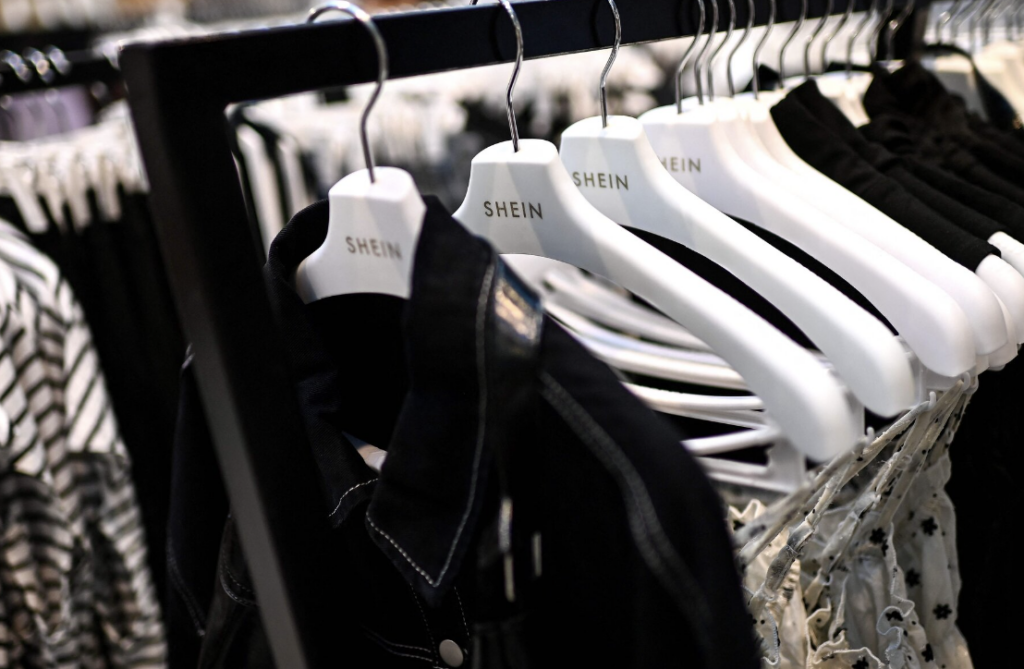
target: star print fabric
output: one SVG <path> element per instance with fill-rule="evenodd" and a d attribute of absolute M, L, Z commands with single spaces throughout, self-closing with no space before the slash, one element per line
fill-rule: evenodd
<path fill-rule="evenodd" d="M 942 489 L 949 478 L 949 459 L 946 453 L 971 392 L 960 384 L 907 423 L 880 446 L 866 446 L 860 456 L 837 468 L 815 506 L 789 505 L 800 511 L 766 547 L 743 565 L 744 584 L 756 631 L 762 643 L 762 666 L 785 669 L 973 669 L 967 647 L 956 625 L 956 600 L 960 586 L 955 547 L 955 518 L 953 506 Z M 750 539 L 750 528 L 764 526 L 773 509 L 787 508 L 788 499 L 777 501 L 770 508 L 752 498 L 743 509 L 729 507 L 729 525 L 742 543 Z"/>

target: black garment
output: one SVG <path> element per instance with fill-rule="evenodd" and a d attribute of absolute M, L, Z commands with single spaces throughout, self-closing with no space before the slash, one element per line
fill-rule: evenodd
<path fill-rule="evenodd" d="M 963 148 L 955 144 L 947 144 L 941 149 L 929 137 L 912 134 L 906 120 L 890 114 L 878 114 L 867 124 L 858 129 L 868 140 L 881 144 L 898 155 L 913 155 L 928 164 L 939 166 L 984 191 L 992 199 L 1002 198 L 1024 208 L 1024 188 L 999 176 Z"/>
<path fill-rule="evenodd" d="M 957 609 L 957 625 L 967 640 L 974 666 L 982 669 L 1007 666 L 1006 650 L 995 639 L 1012 638 L 1017 631 L 1014 601 L 1006 586 L 1016 577 L 1017 563 L 1007 556 L 1014 550 L 1010 539 L 1017 534 L 1015 510 L 1019 499 L 1020 446 L 1024 441 L 1024 412 L 1020 411 L 1024 378 L 1024 364 L 1017 358 L 999 372 L 988 372 L 979 377 L 979 387 L 968 408 L 956 436 L 956 443 L 950 451 L 952 474 L 946 488 L 956 512 L 958 561 L 962 584 Z"/>
<path fill-rule="evenodd" d="M 805 348 L 817 348 L 804 332 L 774 305 L 758 293 L 755 287 L 749 286 L 724 268 L 696 252 L 680 244 L 649 232 L 632 228 L 627 228 L 642 239 L 728 294 Z M 879 320 L 895 333 L 895 329 L 891 325 L 872 303 L 844 279 L 815 258 L 781 237 L 756 225 L 733 217 L 740 224 L 823 279 Z"/>
<path fill-rule="evenodd" d="M 992 245 L 963 230 L 917 199 L 898 183 L 880 172 L 821 123 L 798 99 L 787 96 L 772 108 L 771 113 L 775 124 L 789 146 L 806 162 L 927 241 L 950 258 L 973 271 L 989 255 L 1000 256 L 999 251 Z"/>
<path fill-rule="evenodd" d="M 865 93 L 864 102 L 865 109 L 872 118 L 884 114 L 891 114 L 904 119 L 913 132 L 930 138 L 940 150 L 952 146 L 965 149 L 1002 178 L 1013 183 L 1019 183 L 1024 171 L 1024 156 L 1020 151 L 1020 144 L 1012 133 L 995 129 L 967 110 L 963 100 L 948 93 L 937 78 L 918 63 L 909 63 L 892 74 L 878 73 Z"/>
<path fill-rule="evenodd" d="M 864 138 L 837 107 L 820 93 L 816 83 L 811 80 L 795 88 L 790 94 L 812 113 L 820 122 L 883 174 L 890 177 L 905 188 L 909 193 L 938 213 L 980 239 L 987 240 L 997 232 L 1007 232 L 1006 228 L 997 221 L 965 204 L 962 200 L 987 200 L 984 196 L 979 198 L 971 185 L 919 161 L 893 154 L 884 147 L 870 142 Z M 1024 230 L 1024 220 L 1017 220 L 1017 224 Z"/>
<path fill-rule="evenodd" d="M 357 667 L 443 666 L 437 648 L 447 638 L 469 654 L 467 666 L 495 668 L 563 666 L 664 667 L 682 665 L 729 668 L 757 666 L 755 647 L 718 500 L 697 464 L 679 445 L 680 435 L 623 388 L 614 374 L 536 308 L 535 299 L 489 247 L 456 224 L 434 198 L 427 198 L 427 212 L 416 250 L 411 301 L 378 295 L 338 296 L 303 305 L 290 284 L 295 267 L 325 240 L 329 205 L 322 201 L 298 214 L 273 243 L 267 267 L 268 284 L 326 497 L 324 510 L 341 550 L 344 588 L 336 600 L 358 610 L 358 624 L 338 626 L 338 661 Z M 226 539 L 200 666 L 252 666 L 252 617 L 233 625 L 254 602 L 236 541 Z M 516 605 L 505 600 L 502 559 L 496 543 L 499 497 L 512 495 Z M 388 450 L 380 477 L 364 464 L 344 433 Z M 216 629 L 243 630 L 233 643 Z M 533 563 L 535 535 L 540 557 L 539 573 Z"/>

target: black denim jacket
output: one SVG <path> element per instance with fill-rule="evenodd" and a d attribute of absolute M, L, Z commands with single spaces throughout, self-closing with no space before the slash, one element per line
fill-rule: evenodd
<path fill-rule="evenodd" d="M 673 666 L 737 668 L 757 666 L 754 643 L 718 499 L 697 464 L 680 445 L 680 434 L 623 388 L 612 372 L 539 310 L 536 300 L 487 244 L 469 234 L 431 197 L 416 250 L 411 300 L 378 295 L 338 296 L 303 305 L 290 283 L 298 264 L 324 242 L 329 206 L 323 201 L 298 214 L 272 245 L 266 276 L 325 492 L 324 512 L 346 557 L 344 591 L 337 593 L 338 607 L 356 607 L 360 625 L 338 629 L 338 665 L 361 667 L 455 666 L 501 668 L 564 666 L 657 668 Z M 204 667 L 270 665 L 241 549 L 227 528 L 202 651 Z M 365 464 L 345 434 L 388 450 L 380 476 Z"/>

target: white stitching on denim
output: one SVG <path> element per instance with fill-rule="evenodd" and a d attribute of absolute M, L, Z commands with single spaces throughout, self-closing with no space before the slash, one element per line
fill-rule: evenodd
<path fill-rule="evenodd" d="M 443 579 L 451 564 L 457 544 L 468 520 L 472 507 L 479 478 L 479 469 L 485 433 L 487 400 L 485 344 L 483 336 L 488 303 L 494 278 L 496 264 L 492 263 L 486 272 L 478 298 L 476 318 L 476 338 L 478 382 L 480 395 L 477 438 L 468 499 L 461 520 L 451 544 L 446 560 L 437 578 L 431 578 L 392 537 L 375 525 L 368 512 L 365 516 L 371 527 L 389 541 L 415 570 L 422 575 L 429 585 L 436 588 Z"/>
<path fill-rule="evenodd" d="M 418 650 L 432 656 L 432 651 L 428 648 L 403 644 L 391 641 L 387 639 L 382 635 L 367 627 L 363 626 L 364 631 L 380 640 L 383 644 L 413 650 Z"/>
<path fill-rule="evenodd" d="M 223 571 L 237 588 L 244 594 L 255 595 L 255 593 L 253 589 L 243 584 L 235 578 L 226 564 L 223 567 Z"/>
<path fill-rule="evenodd" d="M 178 565 L 170 546 L 168 545 L 166 555 L 169 575 L 175 590 L 184 602 L 198 634 L 201 637 L 205 636 L 205 615 L 202 614 L 201 608 L 180 573 Z"/>
<path fill-rule="evenodd" d="M 222 590 L 234 601 L 239 604 L 248 608 L 256 607 L 257 603 L 249 600 L 233 592 L 229 586 L 224 580 L 225 571 L 222 568 L 220 582 L 221 582 Z"/>
<path fill-rule="evenodd" d="M 433 657 L 425 657 L 408 653 L 404 653 L 389 647 L 388 644 L 399 646 L 402 644 L 393 644 L 370 630 L 364 628 L 364 632 L 384 650 L 394 655 L 418 660 L 430 663 L 434 662 Z M 407 647 L 411 649 L 416 647 Z"/>
<path fill-rule="evenodd" d="M 465 631 L 466 631 L 467 639 L 471 639 L 472 636 L 469 630 L 467 621 L 462 602 L 457 587 L 453 587 L 456 596 L 463 622 Z"/>
<path fill-rule="evenodd" d="M 340 509 L 342 502 L 347 495 L 356 489 L 379 481 L 375 478 L 358 484 L 357 484 L 345 491 L 339 499 L 335 508 L 328 516 L 328 518 L 332 517 Z"/>
<path fill-rule="evenodd" d="M 641 527 L 636 526 L 633 513 L 628 513 L 630 528 L 642 556 L 656 575 L 659 571 L 653 562 L 665 562 L 677 572 L 677 585 L 691 591 L 683 594 L 685 598 L 702 609 L 701 614 L 696 620 L 709 620 L 711 616 L 702 592 L 692 588 L 688 570 L 664 532 L 645 484 L 622 449 L 551 375 L 544 371 L 542 378 L 544 387 L 541 394 L 585 442 L 597 447 L 609 459 L 608 463 L 618 471 L 627 485 L 632 504 L 640 514 Z M 601 453 L 596 454 L 601 460 Z"/>
<path fill-rule="evenodd" d="M 432 648 L 436 647 L 435 641 L 427 618 L 419 597 L 411 584 L 409 586 L 413 597 L 419 609 L 424 622 L 430 644 Z M 431 656 L 436 658 L 436 651 L 432 651 Z"/>

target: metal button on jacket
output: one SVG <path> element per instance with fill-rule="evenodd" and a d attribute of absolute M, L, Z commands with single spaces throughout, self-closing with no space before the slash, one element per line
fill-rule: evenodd
<path fill-rule="evenodd" d="M 450 667 L 460 667 L 464 661 L 464 653 L 457 643 L 449 639 L 444 639 L 439 646 L 439 651 L 441 659 Z"/>

